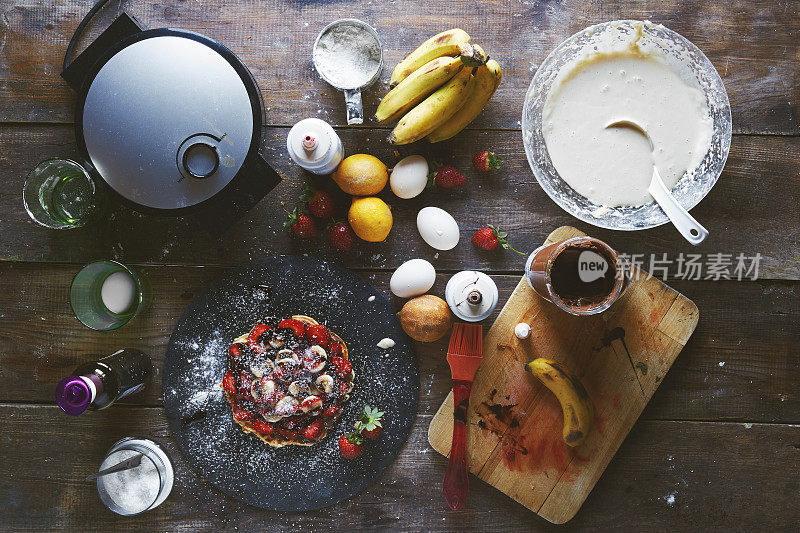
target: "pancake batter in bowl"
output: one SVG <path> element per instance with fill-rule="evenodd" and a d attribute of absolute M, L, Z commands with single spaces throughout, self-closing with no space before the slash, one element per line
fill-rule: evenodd
<path fill-rule="evenodd" d="M 688 84 L 656 55 L 642 52 L 637 46 L 638 36 L 627 49 L 610 53 L 596 52 L 584 58 L 562 74 L 546 100 L 543 112 L 543 137 L 553 165 L 563 180 L 577 192 L 593 202 L 607 206 L 634 206 L 650 203 L 653 199 L 647 190 L 652 176 L 652 165 L 654 161 L 667 188 L 672 189 L 685 173 L 693 174 L 709 150 L 713 132 L 713 122 L 708 110 L 704 91 Z M 654 145 L 652 153 L 647 138 L 630 128 L 605 128 L 609 124 L 619 120 L 629 120 L 639 124 L 649 133 Z"/>

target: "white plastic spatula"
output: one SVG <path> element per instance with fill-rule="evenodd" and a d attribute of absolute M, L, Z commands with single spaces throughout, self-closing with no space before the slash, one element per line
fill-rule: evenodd
<path fill-rule="evenodd" d="M 648 191 L 664 211 L 681 234 L 693 245 L 699 245 L 707 236 L 709 232 L 681 206 L 666 187 L 658 172 L 657 168 L 654 162 L 652 176 Z M 627 119 L 614 121 L 606 125 L 606 128 L 613 127 L 626 127 L 636 130 L 645 136 L 650 144 L 651 152 L 654 148 L 652 140 L 646 130 L 636 122 Z"/>

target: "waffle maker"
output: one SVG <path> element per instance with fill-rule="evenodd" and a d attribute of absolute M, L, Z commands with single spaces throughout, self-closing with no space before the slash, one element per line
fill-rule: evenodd
<path fill-rule="evenodd" d="M 281 178 L 259 153 L 264 113 L 260 90 L 248 69 L 229 49 L 209 38 L 194 32 L 168 28 L 146 29 L 124 12 L 73 61 L 68 62 L 74 45 L 87 22 L 107 0 L 100 0 L 81 22 L 67 49 L 62 76 L 78 95 L 75 116 L 75 135 L 83 163 L 98 184 L 108 189 L 121 202 L 142 213 L 173 216 L 192 215 L 211 233 L 219 235 L 278 184 Z"/>

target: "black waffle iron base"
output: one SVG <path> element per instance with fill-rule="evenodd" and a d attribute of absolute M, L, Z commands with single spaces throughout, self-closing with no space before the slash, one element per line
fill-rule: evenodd
<path fill-rule="evenodd" d="M 273 510 L 308 510 L 328 506 L 351 497 L 371 485 L 394 460 L 409 435 L 417 407 L 419 380 L 414 353 L 388 300 L 379 291 L 350 271 L 309 257 L 277 256 L 244 264 L 199 293 L 187 307 L 169 341 L 163 372 L 163 397 L 171 432 L 193 468 L 223 492 L 250 505 Z M 306 314 L 329 326 L 346 341 L 357 382 L 340 418 L 322 441 L 312 446 L 270 447 L 251 434 L 245 434 L 232 418 L 231 409 L 219 386 L 227 366 L 226 350 L 232 341 L 267 315 L 284 316 Z M 338 449 L 338 437 L 351 430 L 365 403 L 385 411 L 384 429 L 378 439 L 368 442 L 362 455 L 352 460 L 343 459 Z M 395 346 L 385 350 L 376 346 L 385 337 L 395 340 Z"/>

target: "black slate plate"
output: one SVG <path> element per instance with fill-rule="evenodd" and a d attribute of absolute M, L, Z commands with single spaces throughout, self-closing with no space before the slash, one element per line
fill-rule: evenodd
<path fill-rule="evenodd" d="M 198 294 L 184 312 L 171 337 L 166 354 L 163 375 L 163 397 L 171 432 L 193 467 L 212 484 L 229 495 L 251 505 L 270 510 L 309 510 L 328 506 L 355 495 L 373 483 L 392 462 L 409 435 L 416 410 L 419 386 L 417 366 L 413 351 L 386 297 L 354 273 L 332 264 L 307 257 L 276 256 L 247 263 L 218 280 Z M 247 331 L 266 314 L 277 316 L 307 314 L 330 327 L 346 341 L 356 376 L 355 388 L 336 425 L 321 442 L 311 447 L 287 446 L 275 450 L 249 434 L 245 434 L 232 420 L 230 408 L 219 386 L 226 369 L 226 352 L 233 339 Z M 384 428 L 379 439 L 368 443 L 363 454 L 350 462 L 339 455 L 337 439 L 342 433 L 350 431 L 365 402 L 386 412 Z M 386 351 L 375 345 L 384 337 L 392 338 L 397 344 Z"/>

